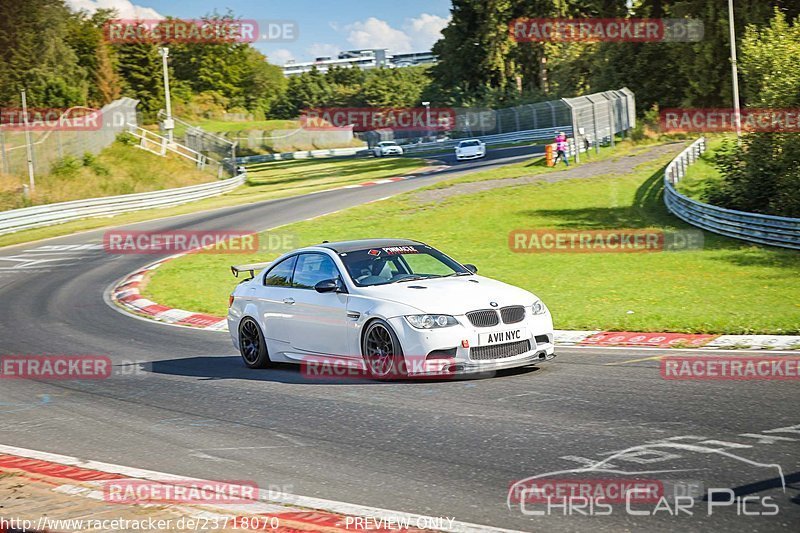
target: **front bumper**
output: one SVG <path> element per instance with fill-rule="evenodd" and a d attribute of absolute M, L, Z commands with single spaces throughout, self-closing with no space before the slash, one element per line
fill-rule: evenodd
<path fill-rule="evenodd" d="M 511 360 L 512 358 L 489 361 L 479 363 L 471 362 L 464 363 L 456 361 L 452 362 L 448 368 L 438 371 L 439 374 L 452 375 L 478 374 L 486 372 L 492 372 L 500 370 L 523 367 L 549 361 L 555 358 L 556 354 L 552 351 L 548 353 L 544 350 L 539 350 L 523 356 L 523 358 Z M 437 375 L 435 371 L 420 375 Z"/>
<path fill-rule="evenodd" d="M 460 324 L 451 327 L 427 330 L 421 330 L 414 328 L 401 316 L 389 320 L 401 343 L 409 375 L 446 375 L 472 374 L 527 366 L 552 360 L 555 356 L 554 336 L 551 317 L 547 315 L 529 316 L 522 322 L 508 325 L 502 324 L 492 328 L 476 328 L 463 316 L 456 317 Z M 528 331 L 528 338 L 530 349 L 517 355 L 492 359 L 472 359 L 471 354 L 472 347 L 479 346 L 479 334 L 500 330 L 507 330 L 515 327 L 525 327 Z M 433 358 L 428 358 L 434 352 L 443 356 Z M 462 346 L 465 340 L 470 347 Z"/>
<path fill-rule="evenodd" d="M 456 154 L 456 159 L 459 160 L 477 159 L 481 158 L 485 156 L 485 152 L 481 153 L 469 154 Z"/>

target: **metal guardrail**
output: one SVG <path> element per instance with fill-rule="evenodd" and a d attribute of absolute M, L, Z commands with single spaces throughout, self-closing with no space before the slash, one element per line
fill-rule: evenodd
<path fill-rule="evenodd" d="M 542 140 L 552 140 L 557 132 L 563 132 L 569 136 L 572 135 L 572 126 L 557 127 L 489 135 L 474 137 L 481 140 L 488 146 L 509 143 L 526 142 Z M 439 151 L 452 151 L 458 143 L 465 139 L 451 139 L 445 141 L 402 145 L 405 154 L 409 154 L 422 152 Z"/>
<path fill-rule="evenodd" d="M 706 148 L 705 137 L 695 141 L 675 158 L 666 168 L 664 176 L 664 201 L 669 211 L 686 222 L 702 229 L 722 235 L 755 243 L 800 250 L 800 219 L 752 213 L 727 209 L 703 203 L 687 197 L 676 190 L 675 185 L 684 177 L 689 166 L 696 161 Z"/>
<path fill-rule="evenodd" d="M 343 148 L 321 149 L 316 150 L 268 154 L 264 154 L 252 156 L 236 157 L 236 165 L 246 165 L 256 163 L 287 160 L 320 158 L 339 157 L 350 157 L 360 155 L 370 155 L 370 150 L 363 147 L 347 147 Z"/>
<path fill-rule="evenodd" d="M 372 154 L 371 149 L 356 147 L 352 148 L 343 148 L 325 149 L 277 154 L 270 154 L 242 157 L 237 158 L 237 165 L 245 165 L 282 160 L 355 156 L 367 156 Z M 482 136 L 475 136 L 489 146 L 499 144 L 545 140 L 552 140 L 556 132 L 565 132 L 568 136 L 573 134 L 571 126 L 558 127 L 514 132 Z M 450 139 L 445 141 L 437 142 L 406 144 L 399 143 L 402 147 L 406 155 L 429 152 L 452 151 L 458 143 L 465 139 Z"/>
<path fill-rule="evenodd" d="M 112 216 L 118 214 L 153 208 L 169 207 L 226 193 L 244 184 L 246 177 L 244 173 L 229 179 L 203 184 L 152 192 L 131 194 L 50 204 L 0 212 L 0 235 L 12 233 L 23 230 L 58 224 L 85 218 Z"/>

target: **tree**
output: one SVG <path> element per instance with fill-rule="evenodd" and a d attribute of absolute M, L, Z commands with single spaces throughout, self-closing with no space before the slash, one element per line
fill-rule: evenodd
<path fill-rule="evenodd" d="M 26 88 L 29 105 L 36 107 L 67 107 L 87 104 L 88 85 L 86 69 L 79 64 L 77 55 L 68 42 L 68 25 L 72 15 L 61 0 L 32 0 L 24 2 L 6 2 L 0 12 L 0 105 L 19 104 L 19 90 Z"/>
<path fill-rule="evenodd" d="M 259 110 L 265 114 L 269 112 L 271 104 L 286 90 L 287 82 L 280 67 L 268 63 L 266 57 L 253 48 L 248 48 L 246 52 L 245 67 L 242 82 L 242 87 L 245 107 L 253 112 Z"/>
<path fill-rule="evenodd" d="M 443 37 L 433 46 L 433 51 L 439 58 L 439 62 L 432 68 L 432 75 L 438 94 L 435 103 L 455 103 L 466 105 L 471 103 L 484 102 L 493 94 L 498 95 L 496 100 L 503 100 L 505 95 L 517 90 L 516 78 L 519 73 L 516 62 L 511 54 L 514 44 L 509 34 L 508 24 L 512 17 L 514 3 L 510 0 L 453 0 L 450 23 L 442 31 Z M 460 94 L 457 103 L 447 95 Z"/>
<path fill-rule="evenodd" d="M 102 106 L 118 98 L 122 90 L 122 82 L 116 70 L 116 56 L 111 46 L 105 42 L 102 28 L 107 21 L 114 18 L 116 14 L 115 10 L 100 9 L 90 16 L 84 11 L 80 11 L 72 15 L 67 21 L 68 33 L 66 41 L 75 52 L 79 64 L 86 70 L 89 81 L 88 92 L 89 105 Z"/>
<path fill-rule="evenodd" d="M 157 45 L 144 38 L 140 41 L 115 44 L 114 48 L 118 59 L 118 70 L 123 82 L 123 94 L 136 99 L 140 101 L 139 110 L 144 113 L 144 119 L 154 120 L 156 113 L 164 106 L 164 93 L 163 80 L 160 75 L 162 71 L 162 62 Z"/>
<path fill-rule="evenodd" d="M 711 203 L 732 209 L 793 217 L 800 217 L 800 150 L 795 133 L 753 133 L 745 135 L 741 147 L 730 142 L 716 159 L 716 164 L 723 177 L 722 183 L 709 185 L 706 196 Z M 741 48 L 741 72 L 747 88 L 747 100 L 751 108 L 796 109 L 800 104 L 800 73 L 797 67 L 800 62 L 800 16 L 790 25 L 782 11 L 776 9 L 768 27 L 747 26 Z"/>
<path fill-rule="evenodd" d="M 325 76 L 314 67 L 312 70 L 289 78 L 286 92 L 277 99 L 273 106 L 273 115 L 277 118 L 295 118 L 305 109 L 326 106 L 334 99 L 333 91 Z"/>
<path fill-rule="evenodd" d="M 363 87 L 362 92 L 364 103 L 369 106 L 384 107 L 409 107 L 420 106 L 422 91 L 429 80 L 426 67 L 405 67 L 392 69 L 381 68 L 368 71 Z"/>

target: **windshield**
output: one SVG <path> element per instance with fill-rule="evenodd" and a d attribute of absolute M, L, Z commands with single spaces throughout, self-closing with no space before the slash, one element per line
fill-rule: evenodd
<path fill-rule="evenodd" d="M 480 145 L 480 141 L 474 140 L 470 141 L 462 141 L 460 144 L 461 147 L 469 147 L 478 146 Z"/>
<path fill-rule="evenodd" d="M 437 250 L 425 245 L 401 246 L 367 249 L 339 254 L 349 275 L 357 286 L 366 286 L 379 285 L 397 282 L 448 276 L 455 275 L 471 275 L 471 273 L 458 263 Z"/>
<path fill-rule="evenodd" d="M 386 141 L 388 142 L 384 142 L 378 143 L 382 146 L 395 146 L 397 145 L 396 142 L 390 141 Z"/>

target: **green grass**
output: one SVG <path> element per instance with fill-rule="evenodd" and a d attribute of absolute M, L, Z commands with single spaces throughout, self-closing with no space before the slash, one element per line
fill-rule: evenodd
<path fill-rule="evenodd" d="M 149 210 L 119 215 L 114 217 L 93 218 L 0 236 L 0 247 L 54 237 L 103 227 L 116 226 L 154 219 L 237 205 L 310 193 L 340 186 L 410 173 L 426 165 L 425 160 L 413 158 L 369 158 L 365 159 L 316 159 L 269 163 L 257 166 L 262 170 L 249 173 L 250 183 L 225 195 L 170 208 Z M 159 157 L 131 147 L 122 147 L 131 151 L 130 157 L 146 156 L 147 165 L 141 169 L 142 175 L 172 167 L 163 167 L 163 160 Z M 187 162 L 188 168 L 172 169 L 177 174 L 195 170 Z M 210 176 L 202 174 L 208 182 Z"/>
<path fill-rule="evenodd" d="M 552 174 L 556 169 L 546 166 L 545 156 L 538 156 L 531 159 L 489 170 L 471 173 L 456 179 L 443 181 L 428 188 L 447 188 L 456 184 L 539 175 L 544 174 Z M 589 154 L 581 153 L 579 163 L 571 162 L 569 169 L 579 166 L 600 161 L 617 160 L 629 156 L 635 155 L 647 150 L 651 146 L 644 144 L 635 143 L 629 141 L 618 141 L 616 147 L 604 146 L 600 148 L 599 153 L 592 148 Z M 562 170 L 566 168 L 563 163 L 559 161 L 557 169 Z"/>
<path fill-rule="evenodd" d="M 277 229 L 297 237 L 298 246 L 328 240 L 376 237 L 402 237 L 420 239 L 447 252 L 458 260 L 477 264 L 481 273 L 534 291 L 552 310 L 556 328 L 691 332 L 702 333 L 800 333 L 800 254 L 793 252 L 751 245 L 705 233 L 705 248 L 691 251 L 629 254 L 599 253 L 525 254 L 512 252 L 508 245 L 508 233 L 515 229 L 551 228 L 566 229 L 656 228 L 670 230 L 691 228 L 667 213 L 661 198 L 663 169 L 671 156 L 637 167 L 628 174 L 499 188 L 473 194 L 452 196 L 435 204 L 420 204 L 411 193 Z M 228 255 L 191 255 L 159 267 L 144 290 L 145 296 L 164 305 L 222 315 L 226 312 L 227 298 L 236 281 L 227 270 L 231 264 L 269 260 L 278 254 Z"/>
<path fill-rule="evenodd" d="M 425 164 L 423 160 L 416 158 L 349 158 L 347 159 L 312 159 L 264 163 L 250 166 L 248 170 L 248 184 L 255 186 L 271 186 L 293 191 L 297 194 L 303 194 L 305 188 L 320 185 L 339 186 L 395 176 L 411 172 Z"/>
<path fill-rule="evenodd" d="M 714 165 L 713 161 L 715 153 L 722 145 L 724 137 L 721 136 L 710 139 L 707 144 L 707 150 L 703 153 L 698 161 L 689 167 L 685 177 L 680 180 L 676 187 L 679 192 L 691 198 L 701 201 L 706 201 L 706 193 L 707 187 L 711 184 L 722 180 L 722 176 Z"/>
<path fill-rule="evenodd" d="M 192 163 L 174 154 L 163 158 L 116 140 L 96 156 L 86 156 L 79 158 L 65 158 L 52 167 L 49 175 L 36 174 L 36 192 L 31 201 L 24 201 L 20 188 L 29 181 L 27 176 L 0 176 L 0 211 L 22 207 L 81 199 L 152 191 L 210 182 L 216 180 L 216 175 L 201 171 Z"/>

